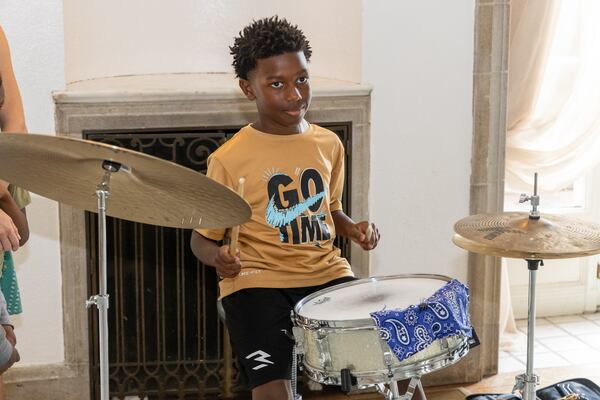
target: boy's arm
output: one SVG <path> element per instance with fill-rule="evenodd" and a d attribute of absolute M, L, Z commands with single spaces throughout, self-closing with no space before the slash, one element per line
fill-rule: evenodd
<path fill-rule="evenodd" d="M 380 238 L 380 234 L 375 224 L 363 221 L 356 223 L 341 210 L 331 212 L 337 235 L 345 237 L 355 242 L 365 250 L 371 250 L 376 247 Z M 370 224 L 374 232 L 369 239 L 366 234 Z"/>
<path fill-rule="evenodd" d="M 29 237 L 29 229 L 26 214 L 24 209 L 20 209 L 8 191 L 8 184 L 0 179 L 0 250 L 11 250 L 16 251 L 19 247 L 26 243 Z"/>
<path fill-rule="evenodd" d="M 371 250 L 376 247 L 380 237 L 379 233 L 375 225 L 371 224 L 374 232 L 367 239 L 367 229 L 369 226 L 369 221 L 363 221 L 356 223 L 349 217 L 344 212 L 342 208 L 342 199 L 344 184 L 344 148 L 338 140 L 338 145 L 332 168 L 330 186 L 331 190 L 329 207 L 330 207 L 332 217 L 335 227 L 336 235 L 345 237 L 355 242 L 365 250 Z"/>
<path fill-rule="evenodd" d="M 239 256 L 239 249 L 237 255 L 234 257 L 229 254 L 229 245 L 219 246 L 215 242 L 206 238 L 194 230 L 191 236 L 190 243 L 191 249 L 194 255 L 204 264 L 215 267 L 219 277 L 224 278 L 232 278 L 238 275 L 241 269 L 241 264 Z"/>

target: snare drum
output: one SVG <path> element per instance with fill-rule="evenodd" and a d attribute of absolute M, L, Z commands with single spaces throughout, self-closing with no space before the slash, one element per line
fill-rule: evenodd
<path fill-rule="evenodd" d="M 439 275 L 413 274 L 384 277 L 376 277 L 349 282 L 318 291 L 304 298 L 295 306 L 293 316 L 296 341 L 300 351 L 304 353 L 303 364 L 307 374 L 312 380 L 325 384 L 342 385 L 342 370 L 349 370 L 352 376 L 353 386 L 361 388 L 387 382 L 420 376 L 455 363 L 467 354 L 469 347 L 467 338 L 463 336 L 454 336 L 434 341 L 428 348 L 400 362 L 395 356 L 385 341 L 381 339 L 377 328 L 369 313 L 385 309 L 397 308 L 401 309 L 418 303 L 427 298 L 447 283 L 451 278 Z"/>

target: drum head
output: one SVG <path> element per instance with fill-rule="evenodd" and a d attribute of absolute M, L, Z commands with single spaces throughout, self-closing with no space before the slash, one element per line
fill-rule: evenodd
<path fill-rule="evenodd" d="M 338 285 L 316 292 L 302 299 L 295 307 L 295 313 L 310 320 L 329 321 L 371 320 L 369 313 L 386 309 L 402 309 L 419 303 L 430 296 L 448 282 L 450 278 L 439 275 L 413 274 L 415 275 L 404 275 L 368 278 Z"/>

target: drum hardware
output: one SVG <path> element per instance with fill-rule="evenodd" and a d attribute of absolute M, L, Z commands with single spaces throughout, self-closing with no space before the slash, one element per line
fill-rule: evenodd
<path fill-rule="evenodd" d="M 289 339 L 294 341 L 294 345 L 292 348 L 291 375 L 292 400 L 302 400 L 302 396 L 298 393 L 297 389 L 298 383 L 298 369 L 300 364 L 299 359 L 302 354 L 302 345 L 296 343 L 295 338 L 295 334 L 293 329 L 291 333 L 285 329 L 281 329 L 282 333 L 286 335 Z"/>
<path fill-rule="evenodd" d="M 328 338 L 326 331 L 322 329 L 317 330 L 316 344 L 317 350 L 319 353 L 319 359 L 321 363 L 325 370 L 332 369 L 332 361 L 330 355 L 331 354 L 329 345 Z"/>
<path fill-rule="evenodd" d="M 301 356 L 304 354 L 304 336 L 303 332 L 305 332 L 300 328 L 296 326 L 295 325 L 292 329 L 292 338 L 295 342 L 295 344 L 296 350 L 298 355 Z M 293 310 L 292 313 L 292 319 L 294 315 L 294 314 Z"/>
<path fill-rule="evenodd" d="M 534 219 L 540 219 L 540 214 L 538 208 L 540 201 L 540 196 L 538 195 L 537 188 L 538 175 L 536 171 L 534 174 L 534 193 L 531 197 L 524 193 L 520 194 L 519 202 L 520 204 L 529 201 L 533 209 L 530 211 L 529 218 Z"/>
<path fill-rule="evenodd" d="M 385 351 L 383 352 L 384 364 L 387 366 L 388 370 L 388 378 L 393 378 L 394 374 L 392 370 L 392 366 L 394 358 L 394 356 L 391 351 Z"/>
<path fill-rule="evenodd" d="M 352 373 L 350 368 L 344 368 L 340 370 L 341 382 L 341 390 L 347 394 L 351 392 L 353 388 L 357 385 L 357 379 Z"/>
<path fill-rule="evenodd" d="M 213 228 L 224 228 L 240 224 L 250 219 L 251 211 L 249 205 L 240 197 L 226 187 L 197 172 L 174 163 L 131 150 L 92 141 L 46 135 L 2 133 L 0 137 L 0 178 L 45 197 L 85 210 L 98 213 L 98 240 L 99 294 L 91 296 L 86 302 L 86 307 L 97 306 L 99 324 L 100 400 L 109 400 L 108 318 L 109 296 L 106 292 L 107 284 L 106 215 L 137 222 L 176 228 L 191 229 L 200 227 Z"/>
<path fill-rule="evenodd" d="M 413 377 L 410 381 L 406 391 L 403 395 L 400 395 L 397 383 L 398 382 L 394 381 L 390 382 L 386 388 L 386 384 L 382 383 L 375 385 L 378 392 L 383 395 L 386 400 L 410 400 L 413 398 L 414 394 L 417 389 L 421 384 L 420 377 Z"/>
<path fill-rule="evenodd" d="M 515 212 L 508 212 L 497 214 L 480 214 L 467 217 L 457 222 L 454 227 L 455 233 L 453 241 L 456 245 L 474 253 L 512 258 L 520 258 L 526 261 L 529 273 L 528 296 L 528 320 L 526 373 L 517 376 L 513 392 L 520 391 L 524 400 L 536 400 L 535 390 L 540 378 L 534 374 L 534 350 L 536 303 L 536 274 L 544 259 L 561 259 L 587 256 L 600 253 L 600 225 L 567 217 L 541 214 L 538 209 L 540 202 L 537 187 L 537 172 L 534 176 L 534 193 L 531 197 L 525 194 L 521 195 L 520 202 L 531 201 L 532 208 L 529 213 Z"/>
<path fill-rule="evenodd" d="M 449 348 L 449 346 L 447 338 L 443 338 L 440 343 L 441 348 L 445 350 Z"/>

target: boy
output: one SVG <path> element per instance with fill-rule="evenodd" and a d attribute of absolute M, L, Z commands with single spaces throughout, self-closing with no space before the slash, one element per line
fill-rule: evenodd
<path fill-rule="evenodd" d="M 273 17 L 253 22 L 242 31 L 230 49 L 240 88 L 248 99 L 256 102 L 258 117 L 255 122 L 243 128 L 231 139 L 210 156 L 207 175 L 236 191 L 240 177 L 245 178 L 245 198 L 253 208 L 251 220 L 239 228 L 239 251 L 235 257 L 229 255 L 229 245 L 219 247 L 215 242 L 224 238 L 224 230 L 200 230 L 192 235 L 191 246 L 194 253 L 203 263 L 214 266 L 221 279 L 220 292 L 233 347 L 254 399 L 290 399 L 290 374 L 293 341 L 281 331 L 291 332 L 290 311 L 299 300 L 317 290 L 354 279 L 348 262 L 332 244 L 336 235 L 346 236 L 366 250 L 376 248 L 380 234 L 374 225 L 370 240 L 366 234 L 369 221 L 355 223 L 343 212 L 341 204 L 344 176 L 344 148 L 333 132 L 307 122 L 304 117 L 312 100 L 308 68 L 311 49 L 303 33 L 284 19 Z"/>

